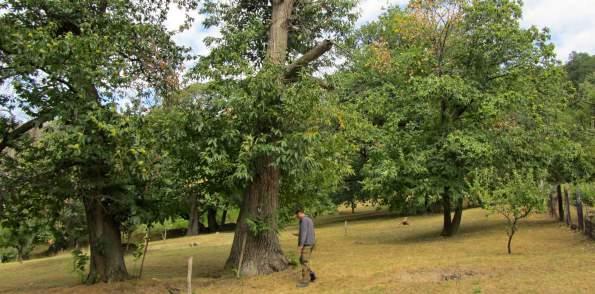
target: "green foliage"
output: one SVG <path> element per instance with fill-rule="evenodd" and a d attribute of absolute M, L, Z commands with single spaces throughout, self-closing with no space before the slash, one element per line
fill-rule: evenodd
<path fill-rule="evenodd" d="M 184 227 L 191 202 L 198 211 L 239 208 L 246 188 L 253 180 L 264 157 L 280 171 L 279 207 L 272 218 L 247 218 L 251 234 L 275 233 L 293 219 L 293 209 L 300 205 L 312 216 L 334 210 L 337 204 L 367 201 L 388 205 L 394 210 L 415 212 L 427 209 L 449 190 L 454 204 L 463 197 L 481 200 L 485 207 L 509 218 L 509 237 L 515 233 L 518 219 L 541 209 L 544 181 L 551 183 L 578 183 L 586 202 L 593 204 L 595 72 L 593 55 L 574 53 L 564 68 L 556 61 L 548 29 L 521 28 L 522 1 L 515 0 L 464 1 L 460 0 L 412 1 L 406 8 L 392 7 L 381 17 L 350 34 L 355 18 L 355 0 L 296 1 L 291 19 L 287 53 L 281 64 L 271 64 L 266 55 L 272 1 L 7 1 L 0 3 L 0 84 L 15 90 L 13 95 L 0 95 L 0 104 L 7 109 L 22 108 L 41 129 L 25 135 L 14 133 L 20 121 L 0 115 L 0 146 L 11 149 L 0 154 L 0 246 L 6 259 L 27 257 L 38 239 L 52 238 L 57 249 L 76 245 L 87 233 L 84 213 L 91 199 L 99 204 L 128 237 L 149 223 L 155 232 Z M 176 45 L 163 25 L 171 2 L 187 9 L 198 8 L 206 28 L 219 27 L 221 34 L 206 40 L 210 53 L 199 58 L 188 77 L 200 81 L 179 91 L 178 76 L 189 50 Z M 285 78 L 286 67 L 323 39 L 331 39 L 338 49 L 303 67 L 295 77 Z M 323 79 L 312 77 L 317 71 L 331 64 L 344 52 L 347 62 Z M 81 251 L 73 254 L 75 271 L 83 272 Z M 142 257 L 144 242 L 133 252 L 135 262 Z M 119 107 L 124 97 L 132 100 L 131 106 Z"/>
<path fill-rule="evenodd" d="M 595 182 L 584 182 L 580 183 L 576 183 L 575 188 L 578 190 L 575 192 L 580 192 L 581 196 L 581 201 L 585 204 L 589 206 L 595 207 Z"/>
<path fill-rule="evenodd" d="M 181 8 L 196 8 L 196 1 L 58 1 L 28 1 L 10 0 L 1 2 L 0 29 L 0 63 L 4 64 L 0 76 L 1 83 L 14 89 L 14 95 L 2 100 L 3 104 L 16 105 L 34 119 L 24 127 L 39 126 L 45 122 L 42 135 L 33 142 L 23 142 L 23 136 L 12 129 L 6 130 L 3 123 L 1 147 L 12 146 L 17 154 L 1 170 L 2 185 L 10 183 L 6 205 L 24 213 L 26 219 L 48 211 L 53 215 L 68 201 L 81 201 L 89 211 L 100 208 L 105 210 L 105 217 L 117 226 L 131 217 L 138 217 L 150 223 L 171 215 L 175 201 L 169 201 L 172 191 L 167 189 L 167 182 L 171 177 L 162 176 L 162 157 L 158 149 L 148 149 L 151 139 L 143 136 L 144 111 L 145 101 L 153 102 L 161 100 L 178 88 L 178 72 L 188 57 L 189 49 L 178 46 L 164 25 L 171 4 L 175 3 Z M 136 108 L 125 112 L 117 110 L 117 103 L 128 97 Z"/>
<path fill-rule="evenodd" d="M 287 254 L 286 253 L 286 257 L 290 266 L 297 267 L 299 264 L 299 258 L 295 253 L 291 252 Z"/>
<path fill-rule="evenodd" d="M 13 251 L 17 254 L 13 257 L 17 260 L 22 261 L 28 259 L 30 254 L 35 247 L 38 238 L 45 230 L 47 228 L 36 219 L 21 219 L 18 221 L 14 219 L 11 222 L 6 220 L 1 222 L 2 226 L 0 226 L 0 248 L 3 248 L 7 259 L 11 259 Z M 15 251 L 11 250 L 12 247 Z"/>
<path fill-rule="evenodd" d="M 565 65 L 565 69 L 568 73 L 568 77 L 577 87 L 585 81 L 587 77 L 595 72 L 595 55 L 591 55 L 587 53 L 577 52 L 573 51 L 570 55 L 568 63 Z"/>
<path fill-rule="evenodd" d="M 555 59 L 548 31 L 521 27 L 521 1 L 470 1 L 443 0 L 439 1 L 412 1 L 408 7 L 391 9 L 377 21 L 365 26 L 355 34 L 352 42 L 356 47 L 345 71 L 338 74 L 335 79 L 341 82 L 345 97 L 379 131 L 370 133 L 368 158 L 363 168 L 362 188 L 377 201 L 398 210 L 413 207 L 425 207 L 438 200 L 445 189 L 451 192 L 453 203 L 469 194 L 466 182 L 475 170 L 496 166 L 510 172 L 519 165 L 539 169 L 552 167 L 556 150 L 564 151 L 571 141 L 559 119 L 566 106 L 571 92 Z M 571 177 L 583 177 L 589 174 L 588 168 L 567 169 Z M 575 168 L 577 160 L 570 161 L 559 161 Z"/>
<path fill-rule="evenodd" d="M 474 181 L 470 190 L 478 195 L 486 209 L 499 213 L 511 220 L 517 220 L 526 217 L 533 212 L 538 213 L 543 211 L 547 193 L 547 189 L 544 184 L 545 172 L 535 172 L 531 170 L 514 171 L 510 174 L 499 175 L 492 169 L 487 169 L 476 172 Z"/>
<path fill-rule="evenodd" d="M 205 0 L 201 6 L 200 12 L 205 16 L 203 24 L 206 28 L 216 27 L 220 28 L 220 36 L 206 38 L 205 43 L 211 50 L 209 54 L 200 58 L 192 73 L 199 78 L 209 78 L 217 80 L 239 77 L 252 76 L 258 74 L 265 63 L 269 28 L 272 16 L 272 8 L 271 1 L 265 0 L 227 2 L 214 0 Z M 344 38 L 356 19 L 355 7 L 358 1 L 350 0 L 324 0 L 320 1 L 295 1 L 295 5 L 291 20 L 291 25 L 288 43 L 288 62 L 292 62 L 301 54 L 312 48 L 323 38 L 331 38 L 339 43 Z M 317 61 L 318 65 L 334 65 L 333 55 L 326 55 Z M 262 76 L 261 81 L 268 81 Z M 263 86 L 262 90 L 270 89 Z"/>
<path fill-rule="evenodd" d="M 508 250 L 511 254 L 510 241 L 518 229 L 518 222 L 522 219 L 527 217 L 532 213 L 539 213 L 544 211 L 547 194 L 547 189 L 545 185 L 545 172 L 540 172 L 532 170 L 515 170 L 511 173 L 499 173 L 494 169 L 485 169 L 477 171 L 474 175 L 474 180 L 470 188 L 471 193 L 475 194 L 480 198 L 485 209 L 499 214 L 505 217 L 507 221 L 507 234 L 509 238 Z"/>
<path fill-rule="evenodd" d="M 10 262 L 16 260 L 18 253 L 16 249 L 12 247 L 0 247 L 0 263 L 5 263 Z"/>
<path fill-rule="evenodd" d="M 207 89 L 207 85 L 195 84 L 171 97 L 167 105 L 152 110 L 145 118 L 143 127 L 148 141 L 148 148 L 159 151 L 161 172 L 159 177 L 167 181 L 164 186 L 171 190 L 170 200 L 177 203 L 177 214 L 188 214 L 188 203 L 192 197 L 197 199 L 198 210 L 205 210 L 209 208 L 224 208 L 237 203 L 234 197 L 239 187 L 239 182 L 232 177 L 237 167 L 235 160 L 239 151 L 239 134 L 232 124 L 233 118 L 223 98 Z"/>
<path fill-rule="evenodd" d="M 88 255 L 79 249 L 74 249 L 71 253 L 73 261 L 72 262 L 72 272 L 76 273 L 82 282 L 84 282 L 86 278 L 85 270 L 90 259 Z"/>
<path fill-rule="evenodd" d="M 137 243 L 133 253 L 132 254 L 134 263 L 136 264 L 142 257 L 144 253 L 145 243 L 145 241 L 144 240 Z"/>
<path fill-rule="evenodd" d="M 274 227 L 270 224 L 274 222 L 269 219 L 263 218 L 250 218 L 250 217 L 246 219 L 246 223 L 248 226 L 250 233 L 254 236 L 258 236 L 265 233 L 270 232 L 277 234 L 279 233 L 278 227 Z"/>

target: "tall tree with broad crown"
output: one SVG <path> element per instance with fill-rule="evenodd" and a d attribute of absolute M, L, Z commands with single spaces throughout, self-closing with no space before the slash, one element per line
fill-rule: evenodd
<path fill-rule="evenodd" d="M 0 2 L 0 82 L 11 86 L 14 93 L 2 101 L 8 105 L 21 107 L 32 119 L 18 126 L 14 124 L 2 129 L 0 150 L 17 145 L 19 139 L 31 129 L 51 120 L 56 120 L 55 125 L 59 132 L 53 134 L 50 143 L 62 142 L 66 145 L 47 145 L 56 153 L 48 155 L 55 164 L 53 173 L 47 173 L 50 178 L 63 176 L 65 181 L 78 178 L 79 195 L 84 203 L 91 246 L 90 272 L 87 279 L 87 283 L 119 281 L 128 278 L 120 241 L 120 224 L 131 210 L 130 202 L 124 201 L 125 205 L 116 200 L 131 194 L 119 193 L 131 183 L 122 183 L 116 175 L 131 152 L 120 149 L 130 143 L 129 121 L 117 112 L 113 103 L 127 96 L 132 99 L 163 97 L 177 88 L 177 72 L 186 58 L 187 50 L 176 45 L 172 40 L 172 34 L 163 26 L 171 1 L 120 1 L 116 0 L 62 1 L 33 1 L 9 0 Z M 189 8 L 197 7 L 195 1 L 174 1 L 180 5 Z"/>
<path fill-rule="evenodd" d="M 252 1 L 205 1 L 200 11 L 207 16 L 204 23 L 207 27 L 220 26 L 221 37 L 208 38 L 206 42 L 211 48 L 209 55 L 200 59 L 194 70 L 195 77 L 212 80 L 211 86 L 216 92 L 230 100 L 230 109 L 236 117 L 243 139 L 240 163 L 235 176 L 245 179 L 246 187 L 232 247 L 226 266 L 240 271 L 242 275 L 266 274 L 286 269 L 289 264 L 282 251 L 277 235 L 280 204 L 280 192 L 299 167 L 311 168 L 317 164 L 307 153 L 312 151 L 312 142 L 326 139 L 321 134 L 333 131 L 330 125 L 337 125 L 337 115 L 333 113 L 312 114 L 323 109 L 329 111 L 327 98 L 317 79 L 308 77 L 307 73 L 320 66 L 331 63 L 333 42 L 340 40 L 356 19 L 353 12 L 356 2 L 351 0 L 331 0 L 315 1 L 294 0 Z M 241 268 L 237 268 L 241 257 L 243 258 Z"/>

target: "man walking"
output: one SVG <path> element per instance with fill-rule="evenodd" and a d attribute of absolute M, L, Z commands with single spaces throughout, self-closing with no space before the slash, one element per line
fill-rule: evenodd
<path fill-rule="evenodd" d="M 305 215 L 303 209 L 297 209 L 296 212 L 296 217 L 299 221 L 298 250 L 300 257 L 300 263 L 302 267 L 302 278 L 299 284 L 298 282 L 298 287 L 307 287 L 309 282 L 313 282 L 316 280 L 316 276 L 310 267 L 309 261 L 315 244 L 315 237 L 314 226 L 313 222 L 311 218 Z"/>

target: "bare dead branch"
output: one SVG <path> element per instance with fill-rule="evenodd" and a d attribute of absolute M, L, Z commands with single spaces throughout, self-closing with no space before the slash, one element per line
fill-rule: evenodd
<path fill-rule="evenodd" d="M 293 63 L 287 66 L 286 72 L 284 77 L 289 80 L 295 80 L 296 76 L 300 69 L 321 57 L 321 56 L 327 52 L 332 48 L 333 44 L 330 40 L 325 40 L 307 52 L 297 60 Z"/>

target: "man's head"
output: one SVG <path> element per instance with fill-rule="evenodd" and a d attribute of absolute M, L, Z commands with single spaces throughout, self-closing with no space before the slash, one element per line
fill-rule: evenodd
<path fill-rule="evenodd" d="M 295 214 L 296 218 L 300 220 L 305 216 L 304 211 L 303 209 L 299 208 L 297 210 L 296 208 Z"/>

